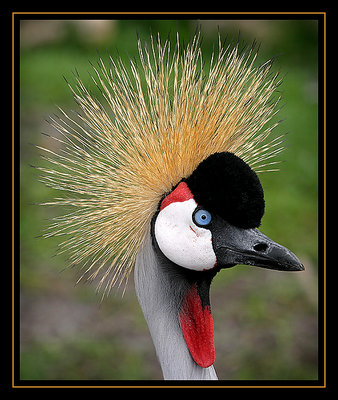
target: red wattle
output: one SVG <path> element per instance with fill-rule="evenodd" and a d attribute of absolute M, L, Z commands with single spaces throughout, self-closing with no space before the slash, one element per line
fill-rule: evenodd
<path fill-rule="evenodd" d="M 210 307 L 209 305 L 202 307 L 202 303 L 195 283 L 188 292 L 184 300 L 179 314 L 179 318 L 184 338 L 191 355 L 197 364 L 204 368 L 211 366 L 215 360 L 214 335 L 213 320 Z"/>

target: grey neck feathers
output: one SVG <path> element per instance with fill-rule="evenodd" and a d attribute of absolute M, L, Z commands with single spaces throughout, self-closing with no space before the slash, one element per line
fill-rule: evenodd
<path fill-rule="evenodd" d="M 180 301 L 186 284 L 181 276 L 175 276 L 175 274 L 168 274 L 168 270 L 154 250 L 150 234 L 144 244 L 137 257 L 134 274 L 136 293 L 143 312 L 148 325 L 165 380 L 216 380 L 217 377 L 213 366 L 206 368 L 200 367 L 192 358 L 185 342 L 179 322 L 178 314 Z"/>

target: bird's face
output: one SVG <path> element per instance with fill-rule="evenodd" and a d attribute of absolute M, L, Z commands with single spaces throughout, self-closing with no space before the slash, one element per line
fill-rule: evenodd
<path fill-rule="evenodd" d="M 173 192 L 163 200 L 154 225 L 154 233 L 159 248 L 166 257 L 177 265 L 189 269 L 197 271 L 206 271 L 215 267 L 222 268 L 232 267 L 237 264 L 243 264 L 272 269 L 289 271 L 302 270 L 303 266 L 295 255 L 291 251 L 272 240 L 258 230 L 251 228 L 242 228 L 234 226 L 196 202 L 189 188 L 185 182 L 181 182 Z"/>
<path fill-rule="evenodd" d="M 304 269 L 298 258 L 291 251 L 270 239 L 255 228 L 264 211 L 263 193 L 256 174 L 241 160 L 230 153 L 220 153 L 218 160 L 217 170 L 210 171 L 211 175 L 208 181 L 202 164 L 195 176 L 179 183 L 177 187 L 161 201 L 159 212 L 154 223 L 154 234 L 158 245 L 163 254 L 170 260 L 181 267 L 197 271 L 206 271 L 215 267 L 222 268 L 230 267 L 239 264 L 243 264 L 272 269 L 291 271 Z M 229 178 L 224 168 L 231 166 L 236 169 Z M 216 182 L 216 191 L 212 181 L 213 175 L 218 173 L 216 180 L 221 179 L 222 183 Z M 224 154 L 227 162 L 229 157 L 232 165 L 224 165 Z M 209 193 L 200 193 L 200 185 L 204 191 L 209 189 Z M 218 189 L 220 198 L 214 200 Z M 211 169 L 207 161 L 205 169 Z M 197 195 L 193 195 L 192 187 Z M 228 209 L 222 210 L 222 205 Z"/>

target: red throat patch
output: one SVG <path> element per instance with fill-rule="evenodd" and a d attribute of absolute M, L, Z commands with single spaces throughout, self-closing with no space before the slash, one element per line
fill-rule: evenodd
<path fill-rule="evenodd" d="M 202 307 L 201 299 L 198 293 L 196 284 L 194 284 L 186 295 L 179 313 L 179 318 L 184 338 L 192 357 L 197 364 L 204 368 L 211 366 L 215 360 L 214 335 L 213 320 L 210 307 L 209 305 Z"/>

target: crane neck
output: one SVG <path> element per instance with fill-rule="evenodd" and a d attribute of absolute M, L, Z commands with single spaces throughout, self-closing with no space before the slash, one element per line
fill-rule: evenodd
<path fill-rule="evenodd" d="M 194 345 L 194 336 L 189 334 L 189 313 L 182 313 L 182 307 L 196 307 L 193 301 L 190 306 L 190 299 L 196 290 L 203 292 L 202 298 L 209 300 L 209 287 L 213 275 L 205 281 L 196 282 L 189 271 L 172 263 L 155 247 L 150 234 L 138 254 L 134 274 L 136 293 L 150 331 L 163 374 L 165 380 L 213 380 L 217 379 L 213 365 L 206 367 L 199 366 L 205 362 L 208 366 L 208 358 L 212 357 L 213 343 L 213 328 L 211 314 L 207 312 L 205 318 L 208 323 L 203 324 L 203 329 L 212 330 L 212 343 L 203 342 L 203 346 L 209 346 L 211 350 L 206 352 L 205 360 L 198 353 L 198 343 Z M 183 334 L 183 325 L 187 323 L 187 331 Z M 195 361 L 196 357 L 200 357 L 201 361 L 198 365 Z M 209 337 L 207 332 L 202 331 L 200 335 Z M 197 356 L 192 356 L 196 347 Z M 184 304 L 183 299 L 189 299 Z M 188 321 L 183 320 L 188 317 Z"/>

